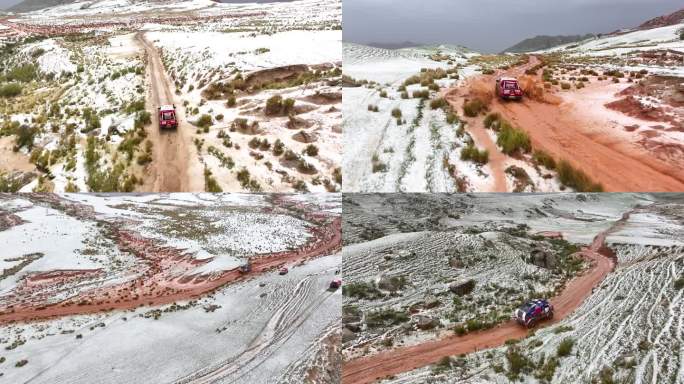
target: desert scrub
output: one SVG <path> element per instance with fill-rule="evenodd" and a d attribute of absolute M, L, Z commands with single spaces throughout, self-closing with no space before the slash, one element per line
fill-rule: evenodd
<path fill-rule="evenodd" d="M 489 113 L 485 118 L 483 123 L 486 128 L 490 128 L 493 129 L 498 128 L 498 123 L 501 119 L 500 113 L 496 112 L 492 112 L 494 113 Z"/>
<path fill-rule="evenodd" d="M 398 119 L 402 117 L 402 113 L 400 109 L 398 108 L 393 108 L 391 112 L 392 117 L 393 117 Z"/>
<path fill-rule="evenodd" d="M 429 98 L 429 90 L 417 90 L 412 92 L 412 98 L 416 98 L 427 99 Z"/>
<path fill-rule="evenodd" d="M 205 184 L 205 190 L 206 192 L 217 193 L 222 192 L 222 190 L 209 168 L 205 166 L 204 172 Z"/>
<path fill-rule="evenodd" d="M 272 151 L 275 156 L 279 156 L 283 154 L 285 150 L 284 145 L 284 144 L 280 139 L 276 139 L 276 140 L 273 146 L 273 150 Z"/>
<path fill-rule="evenodd" d="M 295 100 L 290 98 L 283 99 L 280 95 L 274 95 L 267 100 L 264 110 L 265 114 L 270 116 L 281 115 L 288 115 L 292 112 L 294 108 Z"/>
<path fill-rule="evenodd" d="M 531 142 L 527 133 L 519 129 L 513 127 L 509 124 L 503 124 L 503 122 L 497 135 L 497 145 L 502 148 L 502 152 L 508 155 L 527 153 L 531 151 Z"/>
<path fill-rule="evenodd" d="M 409 321 L 409 316 L 405 312 L 399 311 L 392 309 L 388 308 L 367 313 L 365 317 L 365 321 L 367 326 L 372 329 L 373 328 L 386 327 L 400 324 Z"/>
<path fill-rule="evenodd" d="M 303 153 L 304 153 L 309 156 L 311 156 L 313 157 L 318 155 L 319 151 L 318 147 L 312 144 L 310 144 L 304 149 Z"/>
<path fill-rule="evenodd" d="M 460 156 L 461 160 L 475 162 L 476 164 L 483 165 L 488 163 L 489 158 L 489 154 L 487 150 L 480 150 L 471 143 L 462 149 Z"/>
<path fill-rule="evenodd" d="M 1 86 L 0 87 L 0 97 L 7 98 L 15 97 L 21 94 L 22 90 L 22 86 L 18 83 L 8 83 L 10 84 L 5 84 Z"/>
<path fill-rule="evenodd" d="M 556 167 L 556 162 L 554 158 L 550 155 L 544 151 L 539 149 L 534 150 L 532 157 L 535 163 L 541 165 L 550 170 L 554 170 Z"/>
<path fill-rule="evenodd" d="M 477 99 L 470 100 L 465 102 L 463 108 L 464 114 L 469 117 L 475 117 L 477 116 L 486 109 L 486 106 L 482 100 L 475 98 Z"/>
<path fill-rule="evenodd" d="M 379 110 L 378 106 L 376 105 L 369 104 L 368 107 L 368 111 L 374 112 L 378 112 Z"/>
<path fill-rule="evenodd" d="M 213 121 L 213 120 L 211 116 L 207 114 L 203 114 L 195 121 L 194 125 L 195 125 L 202 128 L 207 128 L 211 126 Z"/>
<path fill-rule="evenodd" d="M 571 89 L 571 84 L 566 82 L 561 82 L 561 87 L 563 90 L 567 90 Z"/>
<path fill-rule="evenodd" d="M 444 109 L 448 108 L 448 104 L 446 100 L 445 99 L 440 97 L 441 98 L 434 99 L 430 101 L 430 108 L 434 110 L 437 109 Z"/>
<path fill-rule="evenodd" d="M 244 166 L 237 174 L 237 178 L 243 188 L 249 190 L 253 192 L 261 192 L 261 187 L 256 180 L 252 178 L 248 170 Z"/>
<path fill-rule="evenodd" d="M 602 192 L 603 188 L 601 184 L 593 182 L 588 175 L 581 170 L 574 168 L 567 160 L 561 160 L 557 165 L 557 169 L 559 181 L 564 185 L 573 189 L 578 192 Z"/>
<path fill-rule="evenodd" d="M 343 286 L 342 294 L 346 296 L 359 299 L 372 300 L 380 298 L 384 296 L 376 287 L 375 282 L 372 281 L 367 283 L 365 282 L 354 282 Z"/>
<path fill-rule="evenodd" d="M 533 366 L 533 362 L 526 356 L 523 353 L 517 345 L 512 345 L 514 346 L 510 346 L 506 352 L 506 357 L 508 364 L 508 371 L 506 375 L 508 379 L 512 381 L 516 381 L 522 375 L 526 374 L 531 373 Z"/>
<path fill-rule="evenodd" d="M 563 357 L 568 356 L 571 352 L 575 342 L 573 338 L 566 338 L 562 340 L 557 349 L 557 356 L 559 357 Z"/>

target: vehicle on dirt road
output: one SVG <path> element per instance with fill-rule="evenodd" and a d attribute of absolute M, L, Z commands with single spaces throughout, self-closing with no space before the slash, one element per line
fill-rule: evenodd
<path fill-rule="evenodd" d="M 288 273 L 289 271 L 287 267 L 283 267 L 279 269 L 279 275 L 284 275 Z"/>
<path fill-rule="evenodd" d="M 554 312 L 554 306 L 546 299 L 535 299 L 527 302 L 518 308 L 514 313 L 513 317 L 518 323 L 528 328 L 532 328 L 540 321 L 552 319 Z"/>
<path fill-rule="evenodd" d="M 508 77 L 502 77 L 496 79 L 496 94 L 498 98 L 505 99 L 512 99 L 519 100 L 523 97 L 523 93 L 516 78 Z"/>
<path fill-rule="evenodd" d="M 175 105 L 163 105 L 158 108 L 159 112 L 158 121 L 159 119 L 159 128 L 161 129 L 168 128 L 173 129 L 177 129 L 178 125 L 177 114 L 176 116 Z"/>
<path fill-rule="evenodd" d="M 331 281 L 329 286 L 329 290 L 334 291 L 338 289 L 339 289 L 342 284 L 342 280 L 340 279 L 335 279 Z"/>
<path fill-rule="evenodd" d="M 251 264 L 252 263 L 247 262 L 249 263 L 244 264 L 239 267 L 239 272 L 245 274 L 251 272 L 252 269 Z"/>

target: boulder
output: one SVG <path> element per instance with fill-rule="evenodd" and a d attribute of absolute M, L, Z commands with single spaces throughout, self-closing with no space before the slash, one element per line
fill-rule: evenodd
<path fill-rule="evenodd" d="M 530 263 L 539 267 L 547 269 L 555 269 L 557 265 L 556 257 L 552 254 L 540 248 L 536 248 L 531 251 L 529 259 Z"/>
<path fill-rule="evenodd" d="M 431 309 L 439 306 L 440 304 L 441 306 L 441 301 L 437 298 L 433 296 L 429 296 L 425 298 L 424 307 L 427 309 Z"/>
<path fill-rule="evenodd" d="M 469 280 L 465 280 L 451 283 L 449 286 L 449 290 L 458 295 L 465 295 L 471 293 L 475 287 L 475 281 L 471 279 L 467 279 Z"/>
<path fill-rule="evenodd" d="M 464 264 L 460 257 L 456 256 L 449 258 L 449 265 L 450 267 L 459 269 L 464 268 L 465 265 Z"/>
<path fill-rule="evenodd" d="M 350 330 L 346 328 L 343 328 L 342 333 L 342 342 L 344 343 L 352 341 L 356 339 L 356 334 Z"/>
<path fill-rule="evenodd" d="M 416 320 L 416 327 L 422 330 L 426 330 L 436 328 L 439 324 L 439 320 L 435 318 L 428 316 L 418 316 Z"/>

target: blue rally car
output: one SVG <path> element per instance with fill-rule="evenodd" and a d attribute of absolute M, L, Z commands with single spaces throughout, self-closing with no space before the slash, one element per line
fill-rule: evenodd
<path fill-rule="evenodd" d="M 520 324 L 528 328 L 532 328 L 540 321 L 554 318 L 553 317 L 554 309 L 552 304 L 546 299 L 537 299 L 526 302 L 514 312 L 514 319 Z"/>

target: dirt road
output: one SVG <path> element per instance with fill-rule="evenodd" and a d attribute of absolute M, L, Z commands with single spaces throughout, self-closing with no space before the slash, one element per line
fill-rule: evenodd
<path fill-rule="evenodd" d="M 596 182 L 601 183 L 606 191 L 681 191 L 684 187 L 684 169 L 676 163 L 662 161 L 624 134 L 624 127 L 611 119 L 605 106 L 593 103 L 589 96 L 592 89 L 605 88 L 611 83 L 607 81 L 601 84 L 593 83 L 585 89 L 568 91 L 573 93 L 558 93 L 562 101 L 558 105 L 524 98 L 522 102 L 502 102 L 494 97 L 489 110 L 499 113 L 507 120 L 529 133 L 533 148 L 541 149 L 558 159 L 564 159 L 585 172 Z M 490 151 L 490 165 L 495 182 L 492 191 L 501 191 L 505 157 L 483 127 L 481 117 L 467 120 L 466 129 L 470 132 L 477 145 Z M 494 75 L 481 75 L 467 80 L 457 87 L 445 90 L 442 95 L 460 112 L 465 98 L 471 95 L 471 85 L 478 82 L 493 84 L 496 77 L 503 75 L 519 77 L 528 69 L 540 62 L 536 57 L 531 57 L 529 63 L 505 71 L 499 71 Z M 653 123 L 643 121 L 644 126 Z"/>
<path fill-rule="evenodd" d="M 452 336 L 416 345 L 394 349 L 371 356 L 354 359 L 343 364 L 342 383 L 347 384 L 361 384 L 373 382 L 382 378 L 426 366 L 435 363 L 445 356 L 464 354 L 501 346 L 509 339 L 521 339 L 527 336 L 528 331 L 512 320 L 492 329 L 470 333 L 464 336 Z M 615 260 L 611 252 L 605 245 L 605 235 L 629 218 L 628 212 L 609 229 L 597 235 L 590 246 L 575 254 L 591 262 L 590 268 L 570 281 L 559 295 L 550 300 L 556 309 L 553 321 L 542 323 L 543 327 L 559 322 L 570 314 L 591 294 L 593 289 L 615 268 Z"/>
<path fill-rule="evenodd" d="M 147 128 L 148 138 L 153 144 L 154 159 L 146 171 L 146 175 L 152 179 L 143 186 L 144 191 L 155 192 L 199 192 L 204 191 L 202 171 L 196 156 L 196 150 L 192 144 L 192 136 L 193 126 L 188 123 L 183 108 L 176 108 L 179 125 L 176 130 L 167 130 L 161 131 L 159 127 L 157 109 L 160 105 L 171 104 L 178 106 L 182 105 L 174 97 L 173 84 L 167 75 L 157 49 L 145 37 L 143 33 L 136 33 L 136 39 L 144 49 L 147 57 L 147 73 L 149 77 L 150 91 L 147 98 L 147 109 L 152 112 L 152 124 Z"/>

